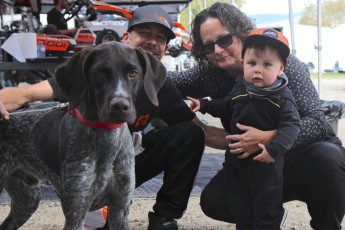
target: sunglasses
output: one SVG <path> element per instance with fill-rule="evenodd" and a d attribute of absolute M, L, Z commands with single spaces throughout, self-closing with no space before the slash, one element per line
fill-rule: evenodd
<path fill-rule="evenodd" d="M 207 54 L 211 54 L 215 52 L 215 44 L 216 44 L 222 48 L 224 49 L 225 48 L 229 46 L 233 43 L 233 41 L 232 36 L 235 34 L 228 34 L 219 38 L 214 42 L 208 42 L 204 44 L 204 52 Z"/>

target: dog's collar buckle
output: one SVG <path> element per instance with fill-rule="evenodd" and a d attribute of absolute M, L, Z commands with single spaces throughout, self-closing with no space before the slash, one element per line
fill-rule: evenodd
<path fill-rule="evenodd" d="M 81 114 L 78 109 L 74 108 L 71 108 L 69 105 L 68 107 L 68 113 L 72 116 L 76 118 L 83 124 L 90 127 L 98 129 L 102 129 L 109 130 L 118 128 L 122 127 L 124 123 L 104 123 L 97 121 L 91 121 L 84 119 L 84 118 Z"/>

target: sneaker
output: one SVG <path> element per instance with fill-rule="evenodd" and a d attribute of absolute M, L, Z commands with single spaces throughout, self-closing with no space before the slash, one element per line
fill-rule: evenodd
<path fill-rule="evenodd" d="M 280 225 L 280 228 L 281 230 L 284 225 L 285 221 L 287 217 L 288 211 L 286 208 L 283 208 L 284 210 L 282 218 Z"/>
<path fill-rule="evenodd" d="M 164 217 L 157 214 L 153 212 L 149 212 L 148 216 L 149 220 L 148 230 L 178 230 L 177 221 L 172 218 Z"/>
<path fill-rule="evenodd" d="M 98 230 L 109 230 L 109 223 L 107 220 L 105 224 L 103 227 L 95 229 Z"/>

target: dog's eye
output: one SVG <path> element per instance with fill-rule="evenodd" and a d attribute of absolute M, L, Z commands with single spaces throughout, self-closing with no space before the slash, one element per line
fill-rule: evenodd
<path fill-rule="evenodd" d="M 129 79 L 130 78 L 134 78 L 138 77 L 139 73 L 135 71 L 129 71 L 128 74 Z"/>

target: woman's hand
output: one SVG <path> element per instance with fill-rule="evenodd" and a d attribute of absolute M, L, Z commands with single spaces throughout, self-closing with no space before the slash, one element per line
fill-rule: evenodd
<path fill-rule="evenodd" d="M 230 150 L 232 154 L 240 155 L 239 159 L 243 159 L 260 150 L 259 143 L 265 144 L 271 141 L 276 135 L 276 130 L 263 131 L 253 127 L 244 125 L 237 123 L 236 126 L 241 130 L 245 132 L 243 134 L 239 134 L 231 135 L 226 136 L 226 139 L 230 140 L 235 143 L 233 143 L 229 144 Z"/>
<path fill-rule="evenodd" d="M 200 110 L 200 101 L 191 97 L 187 96 L 187 99 L 191 101 L 190 108 L 192 112 L 196 112 Z"/>

